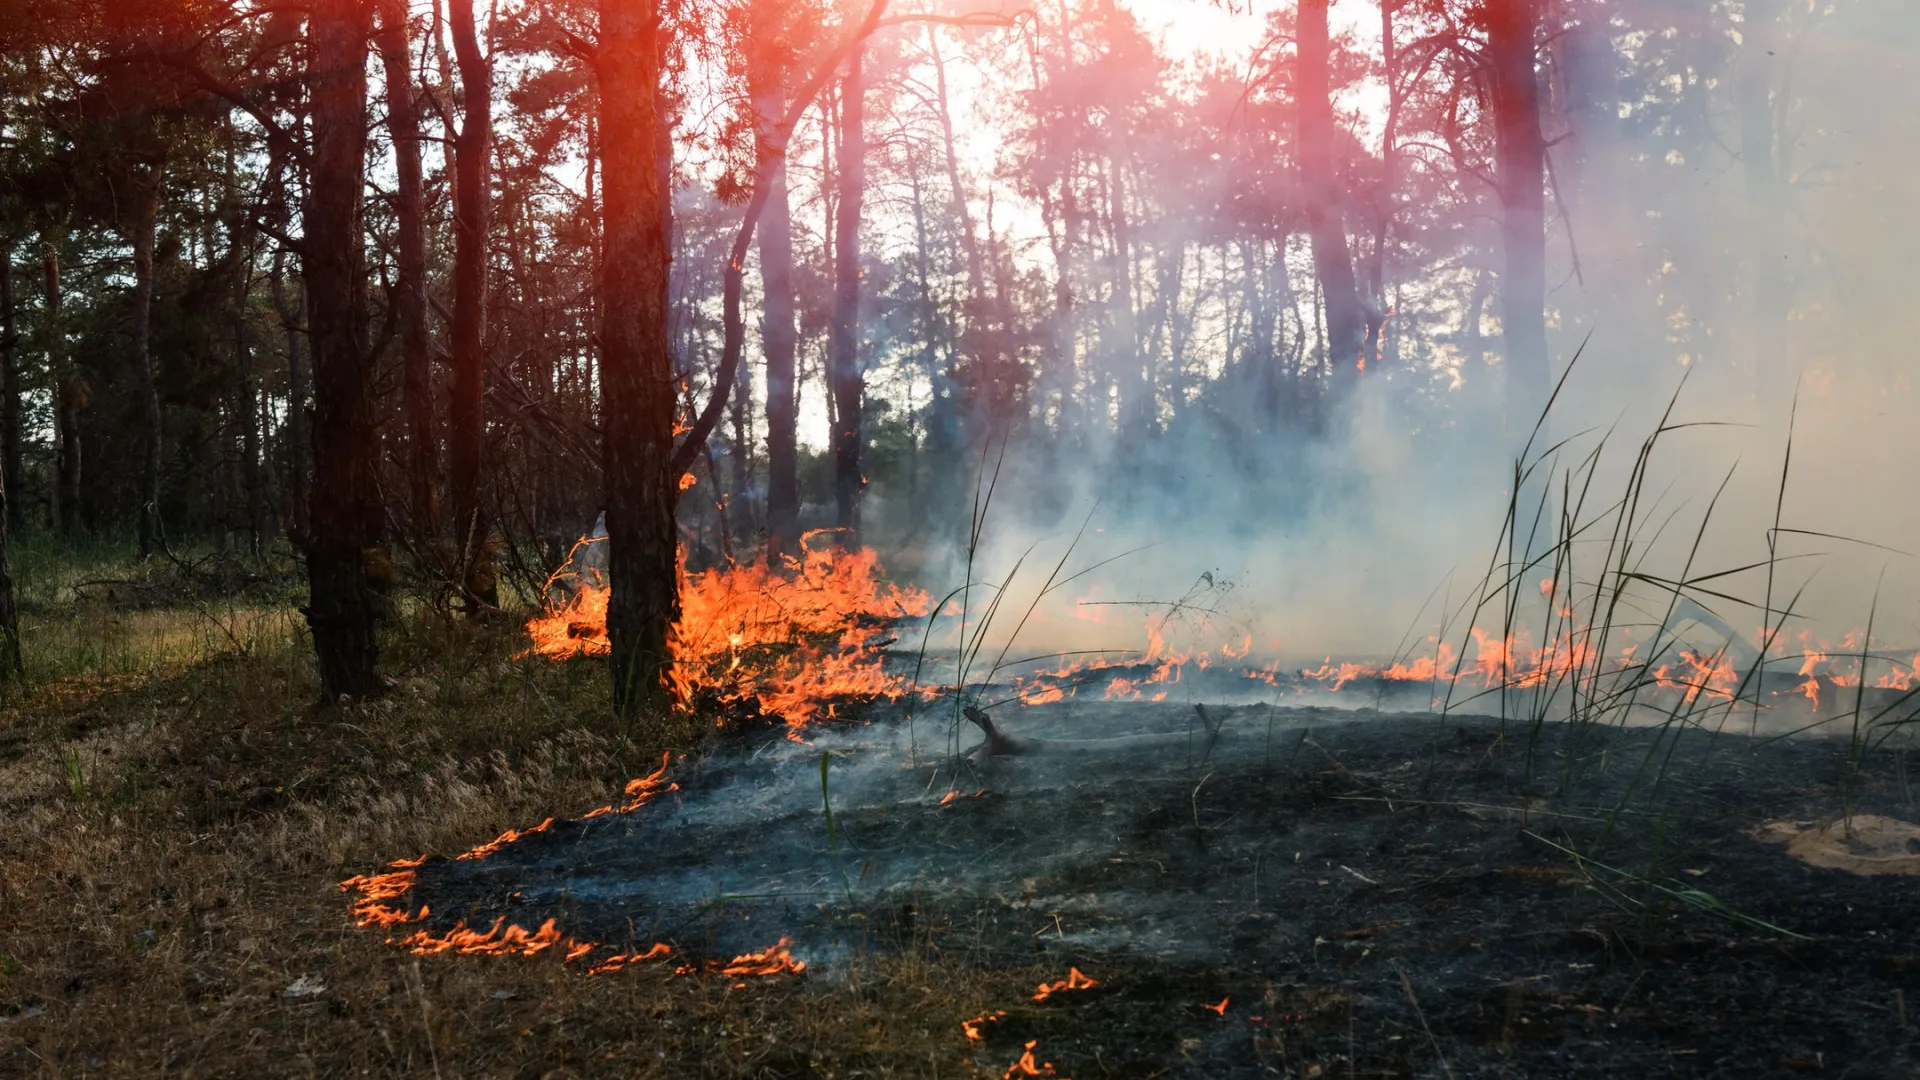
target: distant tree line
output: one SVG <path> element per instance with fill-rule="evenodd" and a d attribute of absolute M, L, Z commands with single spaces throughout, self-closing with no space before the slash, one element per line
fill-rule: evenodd
<path fill-rule="evenodd" d="M 1067 461 L 1199 437 L 1248 470 L 1330 429 L 1360 385 L 1379 378 L 1436 416 L 1467 394 L 1523 424 L 1540 408 L 1576 334 L 1610 309 L 1660 310 L 1666 346 L 1779 368 L 1798 290 L 1779 254 L 1805 246 L 1788 206 L 1796 109 L 1782 43 L 1826 16 L 1779 0 L 1711 0 L 1677 20 L 1664 4 L 1553 0 L 1300 0 L 1271 14 L 1252 52 L 1228 62 L 1175 63 L 1114 0 L 923 9 L 859 0 L 315 0 L 304 6 L 229 0 L 23 0 L 0 20 L 0 470 L 8 531 L 132 535 L 149 557 L 187 539 L 261 557 L 280 546 L 305 562 L 310 624 L 329 700 L 379 694 L 379 624 L 396 574 L 438 607 L 482 614 L 543 579 L 603 510 L 610 538 L 612 675 L 620 708 L 662 705 L 678 564 L 792 554 L 806 527 L 933 543 L 963 527 L 981 455 L 998 444 L 1039 475 Z M 1672 220 L 1653 233 L 1621 209 L 1625 190 L 1652 209 L 1687 210 L 1686 162 L 1734 153 L 1744 180 L 1742 251 Z M 1585 231 L 1652 239 L 1636 263 L 1582 264 Z M 1716 272 L 1666 277 L 1672 263 Z"/>

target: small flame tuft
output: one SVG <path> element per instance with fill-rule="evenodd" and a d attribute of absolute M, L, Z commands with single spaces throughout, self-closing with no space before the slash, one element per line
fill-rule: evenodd
<path fill-rule="evenodd" d="M 1054 994 L 1065 991 L 1091 989 L 1100 985 L 1099 981 L 1085 975 L 1076 967 L 1071 967 L 1067 979 L 1041 984 L 1033 997 L 1035 1002 L 1044 1001 Z"/>
<path fill-rule="evenodd" d="M 806 966 L 805 962 L 794 959 L 789 950 L 791 938 L 783 937 L 773 946 L 759 953 L 749 953 L 738 956 L 720 969 L 722 974 L 735 977 L 752 975 L 761 976 L 803 972 Z"/>
<path fill-rule="evenodd" d="M 1053 1063 L 1036 1061 L 1034 1051 L 1038 1040 L 1030 1040 L 1025 1044 L 1022 1056 L 1011 1065 L 1003 1075 L 1003 1080 L 1014 1080 L 1018 1077 L 1057 1077 Z"/>
<path fill-rule="evenodd" d="M 986 1025 L 996 1023 L 1007 1015 L 1006 1010 L 995 1010 L 961 1022 L 962 1031 L 969 1041 L 984 1041 L 984 1029 Z"/>

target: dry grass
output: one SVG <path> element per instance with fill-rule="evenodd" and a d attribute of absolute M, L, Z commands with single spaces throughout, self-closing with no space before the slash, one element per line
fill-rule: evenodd
<path fill-rule="evenodd" d="M 847 981 L 784 977 L 745 984 L 644 966 L 590 979 L 552 958 L 414 957 L 351 925 L 338 880 L 420 852 L 456 853 L 513 827 L 603 804 L 660 749 L 613 738 L 601 666 L 517 660 L 513 629 L 410 625 L 399 633 L 390 664 L 399 686 L 389 700 L 353 709 L 315 709 L 316 678 L 292 608 L 268 604 L 128 609 L 125 598 L 82 600 L 57 588 L 32 596 L 27 610 L 34 679 L 0 708 L 0 1076 L 1000 1076 L 1007 1061 L 972 1063 L 959 1020 L 1031 994 L 1037 971 L 982 972 L 915 951 L 864 960 Z M 287 988 L 305 977 L 326 991 L 289 998 Z M 653 743 L 685 735 L 652 731 Z"/>

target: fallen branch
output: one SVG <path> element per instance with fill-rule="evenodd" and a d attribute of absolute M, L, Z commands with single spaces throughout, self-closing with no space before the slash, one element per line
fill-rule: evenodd
<path fill-rule="evenodd" d="M 983 753 L 988 757 L 1088 754 L 1107 754 L 1176 749 L 1185 750 L 1193 746 L 1193 736 L 1186 733 L 1148 734 L 1092 739 L 1049 739 L 1017 736 L 1001 731 L 984 711 L 968 705 L 962 713 L 983 731 L 987 740 L 969 753 Z M 1223 735 L 1223 724 L 1214 724 L 1202 710 L 1200 716 L 1210 726 L 1204 751 L 1209 752 Z"/>

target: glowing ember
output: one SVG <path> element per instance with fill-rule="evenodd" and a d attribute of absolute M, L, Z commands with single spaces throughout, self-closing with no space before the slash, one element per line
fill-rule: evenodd
<path fill-rule="evenodd" d="M 415 882 L 415 869 L 425 861 L 425 855 L 411 860 L 401 860 L 391 863 L 389 872 L 375 875 L 357 875 L 340 883 L 342 891 L 358 894 L 351 911 L 357 926 L 389 926 L 424 918 L 429 912 L 423 906 L 416 916 L 392 904 L 411 889 Z"/>
<path fill-rule="evenodd" d="M 1032 999 L 1037 1002 L 1046 1000 L 1054 994 L 1065 991 L 1090 989 L 1100 985 L 1099 981 L 1082 974 L 1077 967 L 1071 967 L 1067 979 L 1041 984 Z"/>
<path fill-rule="evenodd" d="M 467 928 L 464 923 L 444 934 L 437 935 L 423 930 L 397 943 L 418 955 L 426 955 L 450 952 L 481 955 L 510 955 L 533 956 L 561 943 L 563 939 L 554 919 L 549 918 L 534 932 L 518 925 L 507 924 L 503 916 L 486 932 L 478 932 Z M 572 951 L 575 943 L 569 943 L 568 952 Z"/>
<path fill-rule="evenodd" d="M 761 952 L 740 955 L 720 969 L 722 974 L 730 976 L 762 976 L 786 973 L 801 973 L 805 968 L 805 962 L 793 959 L 789 950 L 791 939 L 783 937 L 773 946 Z"/>
<path fill-rule="evenodd" d="M 540 824 L 525 830 L 509 829 L 494 840 L 459 855 L 456 859 L 465 860 L 483 859 L 525 836 L 545 831 L 552 826 L 554 818 L 549 817 Z"/>
<path fill-rule="evenodd" d="M 1218 1015 L 1224 1016 L 1230 1002 L 1230 997 L 1225 997 L 1217 1004 L 1203 1004 L 1201 1007 Z"/>
<path fill-rule="evenodd" d="M 485 932 L 473 930 L 463 922 L 442 934 L 422 929 L 392 943 L 422 955 L 446 953 L 532 956 L 559 945 L 566 962 L 577 960 L 600 946 L 562 936 L 551 918 L 536 930 L 507 924 L 503 917 Z M 357 927 L 389 927 L 426 920 L 431 911 L 424 905 L 415 912 L 399 902 L 416 884 L 418 867 L 427 860 L 425 855 L 391 863 L 387 872 L 374 875 L 357 875 L 340 882 L 341 891 L 356 895 L 351 911 Z M 625 787 L 626 800 L 617 806 L 605 806 L 587 813 L 584 818 L 634 811 L 660 793 L 678 789 L 665 781 L 667 757 L 663 755 L 661 767 L 649 776 L 633 780 Z M 480 860 L 529 835 L 548 830 L 555 821 L 551 818 L 526 830 L 509 829 L 494 840 L 456 856 L 456 860 Z M 615 970 L 630 963 L 665 956 L 670 950 L 662 943 L 643 954 L 617 955 L 590 968 L 590 975 Z"/>
<path fill-rule="evenodd" d="M 996 1010 L 962 1022 L 961 1026 L 966 1038 L 972 1041 L 982 1041 L 984 1037 L 983 1030 L 986 1025 L 997 1022 L 1007 1015 L 1006 1010 Z"/>
<path fill-rule="evenodd" d="M 1023 1055 L 1010 1066 L 1003 1075 L 1003 1080 L 1013 1080 L 1018 1077 L 1054 1077 L 1058 1075 L 1050 1062 L 1037 1062 L 1034 1055 L 1034 1050 L 1037 1045 L 1037 1040 L 1029 1040 L 1025 1045 Z"/>
<path fill-rule="evenodd" d="M 663 943 L 655 943 L 646 953 L 624 954 L 616 954 L 590 968 L 588 974 L 595 975 L 613 972 L 635 963 L 657 959 L 663 959 L 671 955 L 671 948 Z"/>
<path fill-rule="evenodd" d="M 797 728 L 830 711 L 835 698 L 875 699 L 903 694 L 906 679 L 883 671 L 884 628 L 893 620 L 926 614 L 931 603 L 925 591 L 884 583 L 877 555 L 869 549 L 850 550 L 813 542 L 819 534 L 809 533 L 800 556 L 773 566 L 764 560 L 691 573 L 682 565 L 681 590 L 682 616 L 674 631 L 674 688 L 683 703 L 706 696 L 725 706 L 745 705 Z M 607 653 L 606 618 L 608 590 L 600 581 L 575 579 L 576 590 L 527 623 L 532 652 L 555 659 Z"/>
<path fill-rule="evenodd" d="M 1741 691 L 1743 679 L 1751 679 L 1724 647 L 1714 653 L 1678 648 L 1677 660 L 1648 667 L 1637 658 L 1642 646 L 1631 642 L 1619 646 L 1603 664 L 1596 649 L 1597 634 L 1575 624 L 1542 646 L 1534 647 L 1523 632 L 1499 636 L 1476 627 L 1469 632 L 1474 644 L 1472 661 L 1462 660 L 1448 643 L 1428 641 L 1433 654 L 1384 666 L 1326 659 L 1320 667 L 1300 671 L 1301 676 L 1336 692 L 1355 682 L 1458 684 L 1469 690 L 1548 688 L 1573 685 L 1592 693 L 1600 679 L 1621 675 L 1681 694 L 1683 705 L 1702 700 L 1729 702 Z M 1818 710 L 1822 680 L 1840 687 L 1857 686 L 1861 680 L 1859 648 L 1864 635 L 1850 632 L 1837 651 L 1823 642 L 1816 646 L 1803 640 L 1803 661 L 1796 675 L 1803 680 L 1793 688 Z M 1869 658 L 1876 667 L 1884 663 L 1889 670 L 1872 680 L 1875 688 L 1905 691 L 1915 686 L 1920 654 L 1916 654 L 1911 668 L 1880 657 Z M 1562 609 L 1561 617 L 1572 620 L 1572 609 Z M 1542 595 L 1548 595 L 1550 582 L 1542 582 Z M 1662 644 L 1662 651 L 1674 644 L 1670 636 Z M 1763 630 L 1755 636 L 1762 641 L 1770 635 Z M 1616 630 L 1615 637 L 1632 636 Z"/>
<path fill-rule="evenodd" d="M 584 820 L 614 813 L 626 814 L 634 811 L 660 793 L 678 790 L 678 785 L 667 783 L 665 779 L 669 755 L 663 753 L 660 767 L 649 776 L 632 780 L 625 787 L 626 801 L 618 805 L 610 805 L 597 808 L 582 816 Z"/>

